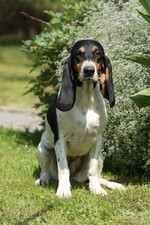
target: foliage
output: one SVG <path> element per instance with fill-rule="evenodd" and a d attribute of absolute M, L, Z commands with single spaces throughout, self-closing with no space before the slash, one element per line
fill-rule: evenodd
<path fill-rule="evenodd" d="M 51 31 L 44 31 L 32 41 L 25 42 L 25 49 L 35 57 L 35 66 L 42 66 L 43 70 L 31 89 L 40 99 L 41 105 L 47 107 L 50 101 L 50 95 L 46 88 L 52 85 L 57 88 L 57 83 L 60 78 L 63 63 L 70 51 L 71 47 L 77 40 L 84 39 L 94 39 L 100 42 L 104 47 L 106 55 L 110 58 L 113 68 L 113 75 L 116 97 L 116 106 L 110 110 L 108 106 L 108 122 L 107 129 L 104 135 L 104 153 L 107 157 L 107 168 L 110 160 L 111 170 L 123 172 L 131 175 L 135 173 L 148 174 L 150 170 L 149 158 L 150 152 L 150 127 L 149 110 L 145 108 L 139 111 L 135 105 L 130 101 L 129 97 L 139 90 L 147 87 L 150 82 L 149 69 L 138 64 L 134 64 L 130 61 L 126 61 L 123 57 L 129 55 L 133 52 L 136 54 L 146 53 L 150 46 L 149 26 L 137 13 L 136 9 L 141 10 L 141 6 L 136 0 L 132 0 L 118 7 L 111 2 L 107 2 L 103 1 L 94 1 L 94 7 L 90 5 L 89 1 L 85 4 L 77 9 L 77 5 L 73 7 L 73 3 L 69 2 L 64 14 L 54 14 L 54 18 L 49 25 Z M 71 8 L 75 12 L 79 12 L 82 17 L 71 20 Z M 68 21 L 67 18 L 69 13 L 70 17 Z M 65 19 L 61 23 L 61 18 Z M 34 49 L 32 46 L 36 46 Z"/>
<path fill-rule="evenodd" d="M 147 11 L 148 15 L 146 15 L 147 17 L 148 19 L 150 16 L 150 4 L 149 0 L 140 0 L 138 1 L 142 4 L 146 11 Z M 144 14 L 140 12 L 141 15 L 145 15 L 146 14 Z M 145 18 L 145 17 L 144 16 L 144 18 Z M 149 21 L 148 20 L 148 22 L 149 22 Z"/>
<path fill-rule="evenodd" d="M 142 108 L 147 106 L 150 105 L 150 88 L 148 88 L 146 89 L 141 91 L 129 97 L 136 103 L 136 105 L 140 108 Z"/>
<path fill-rule="evenodd" d="M 140 108 L 150 105 L 150 89 L 145 89 L 147 90 L 144 90 L 139 93 L 139 92 L 136 94 L 130 97 L 137 105 Z M 124 57 L 127 59 L 137 63 L 142 64 L 142 65 L 150 68 L 150 52 L 149 54 L 143 55 L 131 55 Z M 144 14 L 139 11 L 138 12 L 150 25 L 150 1 L 146 0 L 140 0 L 138 1 L 142 4 L 146 11 L 147 11 L 148 15 Z"/>
<path fill-rule="evenodd" d="M 0 147 L 1 162 L 0 179 L 4 182 L 0 182 L 1 197 L 0 218 L 0 224 L 10 225 L 11 224 L 17 225 L 21 224 L 28 225 L 34 224 L 39 225 L 49 224 L 50 225 L 59 224 L 63 225 L 70 224 L 76 225 L 81 224 L 87 225 L 91 224 L 95 225 L 97 224 L 106 225 L 123 224 L 121 225 L 130 224 L 141 225 L 150 223 L 150 209 L 149 205 L 150 199 L 150 185 L 146 184 L 139 185 L 139 184 L 134 185 L 130 184 L 125 192 L 114 191 L 108 190 L 108 196 L 99 196 L 90 194 L 87 183 L 82 184 L 72 183 L 72 198 L 68 199 L 58 199 L 55 195 L 57 184 L 56 182 L 51 183 L 50 187 L 45 188 L 43 187 L 38 187 L 34 185 L 38 173 L 37 168 L 36 149 L 40 137 L 38 133 L 31 134 L 27 132 L 26 133 L 0 128 L 0 135 L 1 149 Z M 107 178 L 116 180 L 116 177 L 108 174 L 104 174 Z"/>
<path fill-rule="evenodd" d="M 24 48 L 27 52 L 35 57 L 35 63 L 33 66 L 34 69 L 38 66 L 42 67 L 41 73 L 37 78 L 36 82 L 33 81 L 33 86 L 29 91 L 33 91 L 35 95 L 39 97 L 41 103 L 36 105 L 36 107 L 43 106 L 43 102 L 47 109 L 48 104 L 49 105 L 52 95 L 49 95 L 49 89 L 53 95 L 54 91 L 54 88 L 57 88 L 57 84 L 59 79 L 59 75 L 57 76 L 56 72 L 58 64 L 62 58 L 61 53 L 64 48 L 66 51 L 70 51 L 70 47 L 73 39 L 74 33 L 71 33 L 70 26 L 76 27 L 77 31 L 82 25 L 82 21 L 87 14 L 89 10 L 87 4 L 88 0 L 84 1 L 80 1 L 79 3 L 73 1 L 64 0 L 64 12 L 56 13 L 45 11 L 52 18 L 47 25 L 48 27 L 39 35 L 35 36 L 34 40 L 25 42 Z M 51 86 L 51 88 L 48 87 Z"/>
<path fill-rule="evenodd" d="M 48 21 L 49 17 L 43 11 L 43 10 L 48 9 L 54 10 L 59 9 L 61 4 L 61 0 L 54 1 L 52 0 L 16 0 L 0 0 L 0 43 L 4 45 L 5 44 L 20 44 L 22 39 L 27 39 L 31 38 L 37 33 L 42 32 L 40 31 L 44 28 L 43 27 L 42 23 L 38 23 L 37 21 L 32 19 L 32 20 L 27 17 L 22 15 L 20 12 L 24 12 L 32 16 L 40 19 L 46 21 Z"/>
<path fill-rule="evenodd" d="M 144 55 L 138 54 L 140 55 L 136 54 L 138 55 L 130 55 L 125 57 L 125 59 L 132 60 L 130 61 L 136 62 L 144 66 L 149 67 L 150 67 L 150 55 Z"/>

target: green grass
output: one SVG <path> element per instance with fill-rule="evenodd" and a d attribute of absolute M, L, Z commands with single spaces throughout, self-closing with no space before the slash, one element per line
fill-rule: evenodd
<path fill-rule="evenodd" d="M 96 196 L 90 193 L 88 189 L 88 184 L 82 184 L 73 183 L 72 198 L 68 199 L 58 199 L 55 195 L 57 185 L 54 181 L 51 186 L 46 188 L 34 186 L 34 183 L 37 178 L 38 171 L 38 167 L 36 155 L 36 150 L 40 135 L 39 133 L 32 134 L 19 132 L 6 129 L 0 127 L 0 144 L 1 142 L 0 153 L 1 160 L 0 167 L 1 167 L 0 172 L 1 180 L 0 184 L 1 196 L 1 204 L 0 208 L 1 218 L 0 224 L 9 224 L 13 225 L 30 224 L 41 225 L 45 224 L 47 225 L 51 224 L 60 225 L 77 225 L 81 224 L 104 225 L 129 225 L 131 224 L 136 225 L 143 224 L 147 225 L 150 224 L 150 185 L 148 184 L 139 185 L 139 184 L 134 185 L 130 183 L 128 185 L 125 192 L 113 191 L 108 190 L 108 196 L 103 197 L 101 196 Z M 105 174 L 105 177 L 114 179 L 116 176 Z"/>
<path fill-rule="evenodd" d="M 33 94 L 24 95 L 25 91 L 26 92 L 29 85 L 29 81 L 30 81 L 38 75 L 38 71 L 31 73 L 30 72 L 32 62 L 23 51 L 22 52 L 19 46 L 0 46 L 0 91 L 1 89 L 0 98 L 0 105 L 10 106 L 27 107 L 32 107 L 35 102 L 37 102 L 37 100 L 33 95 Z"/>

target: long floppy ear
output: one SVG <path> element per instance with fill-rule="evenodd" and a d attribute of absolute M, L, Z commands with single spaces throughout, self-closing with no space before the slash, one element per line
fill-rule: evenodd
<path fill-rule="evenodd" d="M 112 68 L 109 58 L 105 56 L 104 58 L 104 62 L 101 75 L 100 76 L 101 92 L 104 98 L 105 98 L 110 101 L 109 102 L 110 107 L 113 107 L 115 104 L 115 96 L 113 87 L 112 72 Z"/>
<path fill-rule="evenodd" d="M 64 64 L 63 69 L 62 80 L 60 90 L 58 94 L 58 97 L 56 103 L 56 108 L 57 108 L 62 111 L 69 111 L 73 106 L 75 101 L 76 89 L 76 85 L 74 79 L 73 72 L 71 68 L 71 61 L 70 57 L 69 57 Z"/>

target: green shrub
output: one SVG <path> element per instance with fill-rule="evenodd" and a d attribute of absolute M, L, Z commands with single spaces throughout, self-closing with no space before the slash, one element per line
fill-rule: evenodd
<path fill-rule="evenodd" d="M 101 43 L 110 59 L 113 67 L 113 73 L 116 96 L 116 105 L 113 109 L 109 109 L 107 102 L 108 120 L 107 128 L 104 135 L 104 139 L 103 143 L 107 166 L 111 160 L 111 170 L 118 171 L 129 174 L 148 174 L 150 166 L 149 158 L 150 152 L 150 118 L 149 111 L 146 107 L 140 110 L 129 100 L 129 96 L 142 89 L 146 88 L 150 82 L 149 69 L 125 60 L 123 57 L 132 53 L 146 53 L 150 46 L 149 27 L 145 21 L 141 19 L 136 10 L 137 9 L 141 10 L 140 4 L 135 0 L 133 0 L 118 7 L 111 2 L 99 1 L 94 2 L 94 7 L 90 5 L 89 0 L 85 5 L 82 1 L 80 6 L 76 3 L 69 3 L 64 14 L 60 14 L 54 15 L 54 19 L 50 24 L 51 32 L 43 32 L 32 41 L 26 42 L 25 47 L 31 53 L 32 51 L 36 55 L 35 60 L 36 65 L 44 66 L 44 70 L 34 83 L 32 90 L 40 98 L 41 104 L 47 107 L 51 95 L 45 91 L 46 87 L 52 84 L 56 87 L 61 74 L 62 64 L 69 53 L 71 47 L 75 41 L 86 38 L 91 39 L 95 39 Z M 72 14 L 71 10 L 73 10 L 75 16 L 72 21 Z M 38 46 L 37 50 L 33 50 L 32 46 Z"/>
<path fill-rule="evenodd" d="M 145 89 L 129 97 L 136 103 L 136 104 L 139 108 L 146 107 L 146 106 L 150 106 L 150 88 Z M 149 53 L 145 55 L 138 54 L 138 55 L 131 55 L 124 57 L 127 59 L 137 63 L 142 64 L 142 65 L 150 68 L 150 50 Z M 150 24 L 150 1 L 148 0 L 139 0 L 139 1 L 143 6 L 145 9 L 147 14 L 143 14 L 142 12 L 138 11 L 138 12 L 143 18 L 144 19 Z"/>
<path fill-rule="evenodd" d="M 82 26 L 82 22 L 85 17 L 89 14 L 92 9 L 90 6 L 90 0 L 82 1 L 78 3 L 72 0 L 64 0 L 64 12 L 60 13 L 53 13 L 52 11 L 46 12 L 52 18 L 43 32 L 35 37 L 34 40 L 29 40 L 24 43 L 23 49 L 27 52 L 32 56 L 34 60 L 33 69 L 39 66 L 41 67 L 41 73 L 36 79 L 31 82 L 33 84 L 29 92 L 34 92 L 35 95 L 39 97 L 40 103 L 35 106 L 37 107 L 41 107 L 42 113 L 43 114 L 47 108 L 51 100 L 51 97 L 53 97 L 54 89 L 57 89 L 57 85 L 60 78 L 60 72 L 57 71 L 58 65 L 62 63 L 64 55 L 65 54 L 61 55 L 64 48 L 67 53 L 71 50 L 71 46 L 73 42 L 75 33 L 71 33 L 71 27 L 76 27 L 77 31 Z M 48 87 L 51 86 L 51 88 Z"/>

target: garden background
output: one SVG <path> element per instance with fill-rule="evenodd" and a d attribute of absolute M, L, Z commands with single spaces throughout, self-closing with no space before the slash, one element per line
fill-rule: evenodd
<path fill-rule="evenodd" d="M 79 185 L 73 182 L 73 197 L 69 199 L 56 199 L 55 194 L 57 184 L 55 182 L 48 188 L 38 188 L 33 184 L 39 172 L 36 156 L 36 149 L 42 132 L 36 131 L 32 134 L 27 130 L 23 132 L 1 127 L 0 132 L 1 182 L 0 186 L 1 200 L 0 211 L 2 224 L 150 224 L 149 216 L 150 188 L 149 184 L 150 164 L 150 120 L 149 107 L 140 109 L 131 101 L 130 96 L 138 91 L 149 87 L 150 81 L 150 72 L 149 68 L 126 60 L 124 57 L 131 54 L 150 54 L 150 25 L 138 14 L 137 10 L 146 13 L 140 2 L 135 0 L 114 2 L 105 0 L 97 1 L 73 1 L 27 0 L 9 1 L 1 0 L 0 5 L 0 106 L 24 109 L 29 109 L 34 106 L 40 110 L 42 117 L 59 85 L 62 64 L 69 53 L 74 42 L 80 39 L 90 38 L 98 40 L 103 46 L 112 63 L 116 98 L 116 106 L 111 110 L 106 102 L 109 119 L 103 142 L 103 151 L 106 158 L 104 168 L 104 176 L 109 179 L 116 180 L 123 183 L 126 188 L 125 192 L 109 191 L 106 197 L 91 195 L 88 190 L 88 184 Z M 24 95 L 25 91 L 30 93 Z"/>

